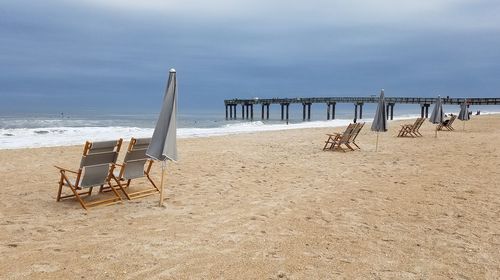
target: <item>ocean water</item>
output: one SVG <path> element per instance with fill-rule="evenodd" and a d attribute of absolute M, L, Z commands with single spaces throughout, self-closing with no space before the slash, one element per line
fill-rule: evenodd
<path fill-rule="evenodd" d="M 126 140 L 132 137 L 151 137 L 156 121 L 157 113 L 118 114 L 40 114 L 24 114 L 0 115 L 0 149 L 31 148 L 83 144 L 86 140 L 101 141 L 122 138 Z M 179 138 L 205 137 L 266 131 L 283 130 L 305 128 L 336 127 L 345 126 L 354 120 L 354 106 L 350 104 L 337 104 L 335 120 L 326 120 L 326 106 L 315 103 L 312 107 L 311 121 L 302 121 L 302 105 L 290 106 L 289 122 L 280 120 L 280 106 L 271 106 L 270 120 L 261 120 L 260 107 L 255 106 L 253 121 L 241 119 L 241 107 L 238 107 L 238 120 L 225 120 L 225 107 L 210 111 L 180 111 L 178 117 L 178 127 L 177 134 Z M 416 105 L 397 105 L 394 112 L 395 120 L 416 118 L 420 116 L 420 107 Z M 366 104 L 363 109 L 363 117 L 360 121 L 371 122 L 376 108 L 376 104 Z M 500 112 L 500 106 L 475 106 L 471 111 L 481 110 L 481 114 L 495 113 Z M 458 106 L 445 106 L 445 112 L 457 114 L 459 110 Z"/>

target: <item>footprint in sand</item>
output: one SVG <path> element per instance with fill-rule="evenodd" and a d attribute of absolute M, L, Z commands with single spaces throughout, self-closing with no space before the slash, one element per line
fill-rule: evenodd
<path fill-rule="evenodd" d="M 59 267 L 58 266 L 54 264 L 43 263 L 41 264 L 33 264 L 31 267 L 34 272 L 42 272 L 46 273 L 58 271 L 59 269 Z"/>

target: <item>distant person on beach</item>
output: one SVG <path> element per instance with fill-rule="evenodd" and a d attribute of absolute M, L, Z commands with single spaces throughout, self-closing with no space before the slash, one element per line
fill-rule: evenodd
<path fill-rule="evenodd" d="M 477 110 L 476 115 L 480 115 L 480 110 Z"/>

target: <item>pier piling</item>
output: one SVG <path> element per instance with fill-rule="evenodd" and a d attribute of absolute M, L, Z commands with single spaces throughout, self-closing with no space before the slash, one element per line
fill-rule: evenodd
<path fill-rule="evenodd" d="M 353 122 L 355 123 L 357 122 L 358 108 L 358 104 L 356 103 L 354 104 L 355 108 L 354 114 L 354 118 Z"/>

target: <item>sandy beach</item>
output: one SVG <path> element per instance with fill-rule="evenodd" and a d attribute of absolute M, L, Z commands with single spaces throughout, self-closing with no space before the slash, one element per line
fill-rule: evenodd
<path fill-rule="evenodd" d="M 467 122 L 465 132 L 460 121 L 455 122 L 456 132 L 441 132 L 434 138 L 434 126 L 427 122 L 422 127 L 423 138 L 395 138 L 401 122 L 390 122 L 390 132 L 380 134 L 379 152 L 375 152 L 375 135 L 366 125 L 358 140 L 361 150 L 347 153 L 322 151 L 326 133 L 344 129 L 306 129 L 179 140 L 180 161 L 168 165 L 165 207 L 158 207 L 158 195 L 84 211 L 73 198 L 56 203 L 58 172 L 52 165 L 77 168 L 83 146 L 9 150 L 0 150 L 0 279 L 496 279 L 500 278 L 500 115 L 478 116 Z M 160 167 L 157 163 L 153 173 L 157 183 L 160 178 Z M 146 186 L 146 180 L 133 183 L 139 188 Z"/>

